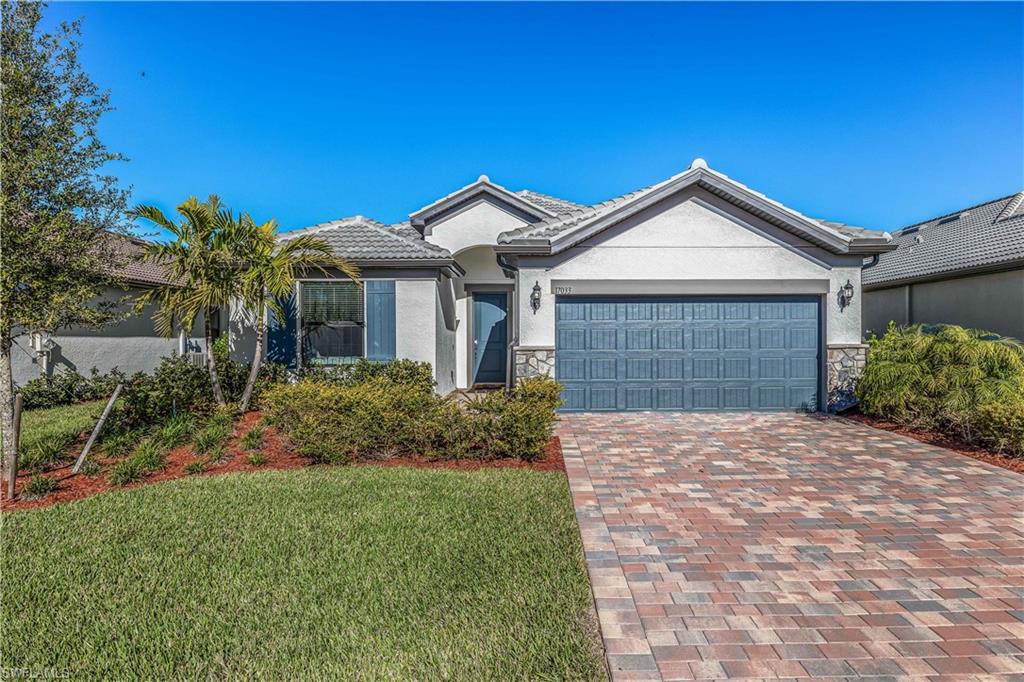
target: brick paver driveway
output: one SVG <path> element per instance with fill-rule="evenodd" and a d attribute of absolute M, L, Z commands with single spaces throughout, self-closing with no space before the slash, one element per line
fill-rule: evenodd
<path fill-rule="evenodd" d="M 558 427 L 610 666 L 615 679 L 647 679 L 809 677 L 920 677 L 964 675 L 982 678 L 1024 672 L 1024 613 L 1021 602 L 1024 567 L 1024 477 L 926 444 L 844 420 L 803 415 L 693 414 L 566 414 Z"/>

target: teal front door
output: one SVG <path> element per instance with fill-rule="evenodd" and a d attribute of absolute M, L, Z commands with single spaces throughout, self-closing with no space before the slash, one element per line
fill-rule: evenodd
<path fill-rule="evenodd" d="M 490 293 L 478 292 L 473 294 L 474 315 L 473 358 L 473 384 L 485 384 L 506 383 L 507 312 L 507 294 L 503 292 Z"/>

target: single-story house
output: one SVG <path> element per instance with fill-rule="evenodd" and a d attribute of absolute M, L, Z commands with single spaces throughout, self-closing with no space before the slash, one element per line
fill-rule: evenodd
<path fill-rule="evenodd" d="M 362 270 L 365 288 L 336 277 L 312 276 L 299 282 L 285 318 L 269 329 L 268 358 L 294 366 L 342 364 L 357 358 L 407 358 L 432 363 L 439 392 L 508 384 L 522 377 L 548 373 L 563 384 L 566 410 L 819 410 L 843 402 L 867 352 L 861 341 L 861 272 L 866 259 L 892 249 L 889 234 L 808 217 L 716 171 L 698 158 L 686 171 L 653 185 L 595 205 L 585 205 L 528 190 L 511 191 L 484 177 L 412 213 L 406 222 L 388 226 L 358 215 L 282 234 L 318 234 Z M 232 321 L 234 353 L 251 353 L 251 332 L 237 314 Z"/>
<path fill-rule="evenodd" d="M 175 354 L 202 353 L 204 345 L 202 318 L 198 319 L 192 330 L 182 330 L 172 339 L 157 333 L 152 319 L 157 307 L 151 304 L 138 314 L 133 311 L 134 300 L 148 289 L 170 282 L 164 266 L 142 260 L 144 240 L 120 236 L 115 236 L 125 256 L 124 263 L 117 266 L 119 276 L 126 283 L 124 288 L 106 287 L 97 300 L 112 303 L 126 316 L 121 320 L 98 329 L 87 327 L 73 327 L 60 330 L 53 334 L 25 334 L 16 338 L 12 353 L 12 370 L 15 384 L 20 386 L 31 380 L 66 368 L 87 376 L 93 368 L 104 373 L 116 368 L 130 374 L 140 371 L 151 372 L 158 366 L 163 358 Z M 219 319 L 223 314 L 219 312 L 212 324 L 217 331 L 223 326 Z"/>
<path fill-rule="evenodd" d="M 1024 340 L 1024 191 L 902 228 L 894 234 L 895 251 L 881 255 L 878 265 L 864 272 L 864 335 L 884 333 L 890 321 L 903 325 L 922 323 L 946 323 L 981 329 Z"/>

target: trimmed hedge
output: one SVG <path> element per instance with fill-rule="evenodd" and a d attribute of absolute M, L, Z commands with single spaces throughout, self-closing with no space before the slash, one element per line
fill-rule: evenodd
<path fill-rule="evenodd" d="M 408 455 L 442 459 L 475 458 L 480 459 L 517 458 L 529 461 L 541 458 L 552 434 L 561 386 L 545 376 L 522 381 L 511 393 L 496 392 L 462 405 L 450 398 L 436 395 L 415 363 L 400 361 L 381 365 L 354 378 L 330 379 L 307 378 L 295 384 L 273 386 L 264 396 L 268 420 L 293 440 L 300 452 L 318 462 L 345 462 L 361 459 L 380 459 Z"/>
<path fill-rule="evenodd" d="M 871 339 L 867 365 L 857 389 L 863 412 L 910 426 L 947 431 L 970 442 L 978 442 L 1005 451 L 1024 455 L 1024 347 L 1019 341 L 987 332 L 950 325 L 918 325 L 902 328 L 891 325 L 884 336 Z"/>

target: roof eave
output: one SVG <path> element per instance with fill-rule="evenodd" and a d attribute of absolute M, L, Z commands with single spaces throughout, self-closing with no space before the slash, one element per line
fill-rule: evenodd
<path fill-rule="evenodd" d="M 1014 259 L 1006 261 L 1002 261 L 964 268 L 954 269 L 903 278 L 867 283 L 862 283 L 862 290 L 869 291 L 887 289 L 912 284 L 931 282 L 983 274 L 1007 271 L 1024 267 L 1024 259 Z"/>

